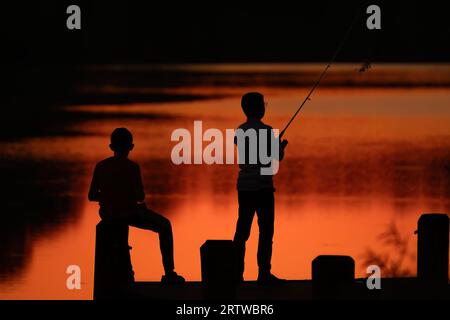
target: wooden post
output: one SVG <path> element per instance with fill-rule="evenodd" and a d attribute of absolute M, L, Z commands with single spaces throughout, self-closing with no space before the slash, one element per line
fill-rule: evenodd
<path fill-rule="evenodd" d="M 351 290 L 354 284 L 355 276 L 355 264 L 353 258 L 349 256 L 331 255 L 321 255 L 312 260 L 312 272 L 313 294 L 313 298 L 318 299 L 335 299 L 342 298 L 343 295 L 347 295 L 348 291 Z"/>
<path fill-rule="evenodd" d="M 417 270 L 417 276 L 424 284 L 432 286 L 439 285 L 448 285 L 449 244 L 449 217 L 445 214 L 433 213 L 435 214 L 423 214 L 418 221 L 418 247 Z"/>
<path fill-rule="evenodd" d="M 94 276 L 94 300 L 103 299 L 109 299 L 118 298 L 128 286 L 134 282 L 134 273 L 132 267 L 130 253 L 131 248 L 128 244 L 128 234 L 129 230 L 128 225 L 119 223 L 102 221 L 96 225 L 95 265 Z"/>
<path fill-rule="evenodd" d="M 233 299 L 236 295 L 236 275 L 237 271 L 236 254 L 236 250 L 233 241 L 229 240 L 208 240 L 200 247 L 201 261 L 201 273 L 204 293 L 204 297 L 208 299 Z"/>

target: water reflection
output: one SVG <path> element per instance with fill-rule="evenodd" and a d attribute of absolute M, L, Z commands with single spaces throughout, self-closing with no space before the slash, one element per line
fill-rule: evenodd
<path fill-rule="evenodd" d="M 2 222 L 0 226 L 0 280 L 9 282 L 14 281 L 15 277 L 20 277 L 26 270 L 34 243 L 38 237 L 50 237 L 54 234 L 60 232 L 61 226 L 68 225 L 80 218 L 80 211 L 84 198 L 78 190 L 82 190 L 84 186 L 85 167 L 81 164 L 76 162 L 72 163 L 56 161 L 34 161 L 3 159 L 1 164 L 5 186 L 2 190 Z"/>
<path fill-rule="evenodd" d="M 207 239 L 230 239 L 234 232 L 237 208 L 235 185 L 237 169 L 234 165 L 213 166 L 201 165 L 174 166 L 170 160 L 170 133 L 177 127 L 191 128 L 193 119 L 204 119 L 204 127 L 235 128 L 242 120 L 238 97 L 218 100 L 171 103 L 137 104 L 126 106 L 72 106 L 66 110 L 69 121 L 57 127 L 52 134 L 3 143 L 1 164 L 5 188 L 2 193 L 3 222 L 0 226 L 0 298 L 91 298 L 93 263 L 94 228 L 98 221 L 97 206 L 88 202 L 85 195 L 94 164 L 109 155 L 108 136 L 114 127 L 126 126 L 134 133 L 136 147 L 131 157 L 140 164 L 149 206 L 171 218 L 174 228 L 177 269 L 190 280 L 200 280 L 199 246 Z M 430 90 L 412 91 L 382 91 L 385 101 L 373 100 L 381 93 L 370 90 L 346 91 L 324 90 L 289 133 L 289 143 L 287 155 L 276 177 L 276 226 L 273 262 L 275 272 L 286 278 L 299 279 L 310 277 L 310 261 L 319 254 L 349 254 L 356 258 L 358 276 L 364 276 L 366 264 L 378 257 L 379 252 L 395 256 L 397 248 L 391 247 L 379 239 L 380 232 L 393 219 L 399 235 L 412 233 L 422 212 L 450 212 L 450 134 L 449 117 L 441 106 L 450 102 L 450 91 Z M 137 280 L 159 280 L 162 273 L 157 238 L 132 229 L 130 236 Z M 268 110 L 267 121 L 280 128 L 302 90 L 267 91 L 274 107 Z M 415 253 L 415 242 L 411 237 L 406 255 L 406 243 L 401 249 L 401 264 L 394 260 L 394 268 L 385 262 L 385 272 L 395 274 L 415 273 L 415 263 L 406 257 Z M 85 275 L 82 292 L 69 292 L 64 288 L 65 266 L 71 263 L 80 264 Z M 257 274 L 255 257 L 257 233 L 253 232 L 248 247 L 246 277 L 251 279 Z M 435 115 L 429 106 L 414 106 L 415 101 L 425 101 L 432 96 L 436 99 L 437 110 Z M 427 109 L 428 119 L 409 116 L 405 105 L 411 103 L 419 114 Z M 367 247 L 372 248 L 372 260 L 361 259 L 361 254 Z M 349 104 L 342 113 L 330 109 L 330 101 L 339 106 Z M 370 105 L 364 114 L 359 105 L 368 101 Z M 377 106 L 386 110 L 382 115 L 376 115 Z M 392 101 L 389 107 L 396 110 L 393 116 L 385 104 Z"/>

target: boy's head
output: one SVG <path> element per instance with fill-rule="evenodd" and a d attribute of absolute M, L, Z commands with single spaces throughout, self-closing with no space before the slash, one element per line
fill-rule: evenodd
<path fill-rule="evenodd" d="M 110 148 L 115 152 L 122 154 L 127 154 L 132 150 L 134 146 L 133 141 L 133 137 L 131 133 L 128 129 L 124 128 L 117 128 L 112 132 L 111 137 L 111 139 Z"/>
<path fill-rule="evenodd" d="M 243 111 L 247 117 L 248 118 L 258 119 L 259 120 L 263 118 L 265 111 L 265 106 L 264 97 L 261 93 L 255 92 L 251 92 L 244 94 L 242 97 L 241 104 Z"/>

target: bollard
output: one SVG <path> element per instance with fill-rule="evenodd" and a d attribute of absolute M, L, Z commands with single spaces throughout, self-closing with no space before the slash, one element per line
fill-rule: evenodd
<path fill-rule="evenodd" d="M 237 272 L 236 251 L 234 243 L 230 240 L 208 240 L 200 247 L 201 263 L 201 273 L 203 288 L 204 298 L 209 299 L 234 299 L 236 295 L 236 276 Z"/>
<path fill-rule="evenodd" d="M 431 214 L 422 214 L 418 221 L 418 240 L 417 277 L 424 282 L 421 283 L 432 286 L 438 285 L 448 285 L 448 279 L 449 247 L 449 217 L 445 214 L 433 213 Z"/>
<path fill-rule="evenodd" d="M 132 267 L 130 253 L 131 248 L 128 244 L 128 237 L 129 229 L 127 224 L 112 222 L 102 221 L 96 225 L 95 261 L 94 276 L 94 300 L 119 298 L 121 294 L 128 286 L 134 282 L 134 273 Z"/>
<path fill-rule="evenodd" d="M 355 265 L 354 260 L 350 256 L 330 255 L 319 255 L 312 262 L 312 273 L 313 295 L 313 299 L 333 299 L 345 297 L 353 288 L 355 277 Z"/>

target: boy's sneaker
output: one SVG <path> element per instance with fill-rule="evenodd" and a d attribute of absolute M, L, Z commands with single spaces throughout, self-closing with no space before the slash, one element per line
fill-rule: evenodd
<path fill-rule="evenodd" d="M 161 281 L 161 283 L 166 284 L 181 284 L 185 283 L 185 279 L 181 276 L 176 273 L 177 272 L 173 272 L 162 276 Z"/>
<path fill-rule="evenodd" d="M 258 277 L 257 283 L 261 285 L 278 285 L 283 284 L 287 282 L 287 280 L 283 279 L 281 279 L 277 277 L 271 273 L 266 273 L 268 274 L 259 274 Z"/>

